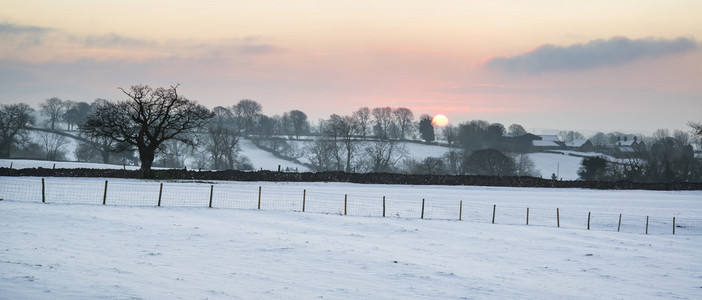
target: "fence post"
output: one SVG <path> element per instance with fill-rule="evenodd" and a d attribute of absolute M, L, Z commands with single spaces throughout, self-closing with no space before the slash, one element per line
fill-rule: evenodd
<path fill-rule="evenodd" d="M 212 208 L 213 192 L 213 185 L 211 185 L 210 193 L 209 202 L 209 208 Z"/>
<path fill-rule="evenodd" d="M 673 235 L 675 235 L 675 217 L 673 217 Z"/>
<path fill-rule="evenodd" d="M 108 184 L 108 180 L 105 180 L 105 185 L 104 189 L 103 200 L 102 204 L 105 205 L 106 203 L 107 190 Z"/>
<path fill-rule="evenodd" d="M 261 192 L 262 188 L 263 187 L 259 186 L 258 197 L 258 208 L 260 211 L 261 207 Z"/>
<path fill-rule="evenodd" d="M 587 226 L 587 230 L 590 230 L 590 222 L 591 212 L 588 212 L 588 217 Z"/>
<path fill-rule="evenodd" d="M 621 222 L 622 215 L 620 212 L 619 216 L 618 229 L 617 231 L 620 232 Z"/>
<path fill-rule="evenodd" d="M 347 194 L 345 194 L 344 205 L 344 215 L 347 215 Z"/>
<path fill-rule="evenodd" d="M 462 200 L 460 200 L 459 205 L 459 221 L 463 220 L 462 219 Z"/>
<path fill-rule="evenodd" d="M 492 222 L 493 225 L 495 222 L 495 221 L 496 205 L 496 203 L 493 207 Z"/>
<path fill-rule="evenodd" d="M 305 212 L 305 208 L 306 194 L 306 189 L 303 189 L 303 197 L 302 208 L 302 212 Z"/>
<path fill-rule="evenodd" d="M 13 167 L 13 162 L 11 162 L 10 167 L 11 170 Z"/>
<path fill-rule="evenodd" d="M 46 185 L 44 185 L 44 178 L 42 178 L 41 181 L 41 203 L 46 203 Z"/>
<path fill-rule="evenodd" d="M 422 202 L 421 218 L 422 220 L 424 217 L 425 200 L 423 197 Z"/>
<path fill-rule="evenodd" d="M 560 219 L 559 208 L 557 208 L 557 227 L 560 228 Z"/>
<path fill-rule="evenodd" d="M 160 207 L 161 206 L 161 202 L 163 187 L 163 183 L 160 183 L 159 195 L 158 200 L 157 207 Z"/>
<path fill-rule="evenodd" d="M 383 212 L 382 216 L 385 217 L 386 215 L 386 207 L 385 196 L 383 196 Z"/>
<path fill-rule="evenodd" d="M 526 220 L 526 225 L 529 225 L 529 207 L 527 207 Z"/>
<path fill-rule="evenodd" d="M 648 234 L 649 217 L 650 216 L 647 216 L 646 219 L 646 229 L 645 233 Z"/>

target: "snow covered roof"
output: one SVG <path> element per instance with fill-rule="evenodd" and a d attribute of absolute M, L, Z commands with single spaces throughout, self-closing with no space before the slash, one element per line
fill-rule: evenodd
<path fill-rule="evenodd" d="M 586 143 L 589 141 L 586 139 L 575 139 L 575 140 L 567 142 L 564 144 L 568 147 L 581 147 Z"/>
<path fill-rule="evenodd" d="M 561 146 L 553 141 L 545 140 L 535 140 L 531 142 L 534 147 L 559 147 Z"/>

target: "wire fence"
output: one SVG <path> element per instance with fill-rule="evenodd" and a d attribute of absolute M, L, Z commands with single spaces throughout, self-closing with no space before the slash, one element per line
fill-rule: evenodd
<path fill-rule="evenodd" d="M 671 234 L 702 235 L 702 218 L 684 218 L 589 212 L 585 213 L 554 208 L 509 206 L 441 199 L 408 199 L 404 197 L 387 197 L 311 191 L 306 189 L 295 192 L 288 190 L 265 189 L 260 186 L 256 189 L 244 189 L 235 185 L 188 182 L 121 181 L 111 182 L 94 179 L 71 181 L 27 177 L 13 180 L 10 184 L 0 182 L 0 198 L 16 201 L 39 201 L 47 203 L 135 206 L 200 207 L 273 210 L 374 217 L 389 217 L 458 220 L 481 223 L 538 226 L 648 234 Z"/>

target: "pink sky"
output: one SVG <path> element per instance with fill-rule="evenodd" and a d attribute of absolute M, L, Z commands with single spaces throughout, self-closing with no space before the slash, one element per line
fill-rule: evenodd
<path fill-rule="evenodd" d="M 701 1 L 497 1 L 255 1 L 110 1 L 1 1 L 0 24 L 0 103 L 26 102 L 35 105 L 51 96 L 84 102 L 99 98 L 123 100 L 117 88 L 141 83 L 158 86 L 180 83 L 183 95 L 209 106 L 231 106 L 245 97 L 260 102 L 268 116 L 299 108 L 314 121 L 334 113 L 347 114 L 362 106 L 403 106 L 412 109 L 416 115 L 445 113 L 453 124 L 476 119 L 508 124 L 519 123 L 529 130 L 545 128 L 588 131 L 623 131 L 647 134 L 658 128 L 687 129 L 686 122 L 702 120 L 702 51 L 698 39 L 702 34 Z"/>

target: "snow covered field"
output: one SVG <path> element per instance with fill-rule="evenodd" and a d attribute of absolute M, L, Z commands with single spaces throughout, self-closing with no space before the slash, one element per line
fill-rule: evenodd
<path fill-rule="evenodd" d="M 548 227 L 402 218 L 360 217 L 267 210 L 96 205 L 49 203 L 6 198 L 0 205 L 0 298 L 7 299 L 230 299 L 234 298 L 297 299 L 324 298 L 343 299 L 594 299 L 696 299 L 702 294 L 702 235 L 661 235 Z M 568 210 L 586 206 L 593 210 L 624 209 L 640 213 L 663 211 L 700 216 L 699 192 L 675 192 L 607 191 L 425 187 L 401 187 L 377 185 L 317 184 L 308 188 L 316 190 L 325 188 L 363 193 L 411 194 L 417 197 L 443 192 L 447 196 L 468 193 L 488 198 L 485 203 L 551 205 L 556 204 Z M 263 190 L 297 188 L 296 184 L 268 183 Z M 62 183 L 78 189 L 81 179 L 71 179 Z M 16 184 L 8 178 L 0 178 L 0 185 Z M 132 186 L 138 187 L 145 182 L 131 181 Z M 248 188 L 246 183 L 236 183 L 240 189 Z"/>

